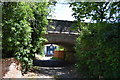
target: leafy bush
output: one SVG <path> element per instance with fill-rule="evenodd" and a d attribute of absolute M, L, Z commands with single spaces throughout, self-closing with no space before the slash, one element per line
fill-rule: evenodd
<path fill-rule="evenodd" d="M 3 29 L 2 27 L 3 31 L 3 44 L 2 42 L 3 48 L 3 57 L 15 57 L 21 61 L 23 62 L 24 69 L 26 65 L 27 66 L 28 66 L 32 64 L 32 62 L 30 56 L 32 56 L 31 52 L 30 54 L 31 44 L 30 45 L 31 41 L 31 36 L 32 28 L 30 27 L 30 23 L 26 20 L 33 18 L 32 11 L 30 7 L 27 3 L 23 3 L 19 2 L 21 3 L 4 3 L 3 6 Z M 9 14 L 11 15 L 8 15 Z"/>
<path fill-rule="evenodd" d="M 94 24 L 89 24 L 88 26 L 82 27 L 85 29 L 81 31 L 79 37 L 77 39 L 76 48 L 75 46 L 76 51 L 76 55 L 77 61 L 76 66 L 81 73 L 82 71 L 84 75 L 88 77 L 96 77 L 103 76 L 105 78 L 119 78 L 120 74 L 120 48 L 120 34 L 120 25 L 119 23 L 113 24 L 101 23 L 98 23 Z"/>
<path fill-rule="evenodd" d="M 2 43 L 3 47 L 2 52 L 3 50 L 3 57 L 15 57 L 22 62 L 23 69 L 24 73 L 32 64 L 33 58 L 35 57 L 34 55 L 35 53 L 39 53 L 42 51 L 40 51 L 43 45 L 43 43 L 45 40 L 45 38 L 43 36 L 46 30 L 45 27 L 47 24 L 48 23 L 47 20 L 48 11 L 47 8 L 49 4 L 47 3 L 36 3 L 18 2 L 6 2 L 2 4 L 3 8 L 3 13 L 2 11 L 3 17 L 2 29 L 3 34 L 2 35 L 3 41 Z"/>

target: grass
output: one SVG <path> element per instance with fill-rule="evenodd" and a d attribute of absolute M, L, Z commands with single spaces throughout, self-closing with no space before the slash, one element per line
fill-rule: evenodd
<path fill-rule="evenodd" d="M 54 57 L 50 58 L 54 60 L 61 60 L 61 59 Z"/>

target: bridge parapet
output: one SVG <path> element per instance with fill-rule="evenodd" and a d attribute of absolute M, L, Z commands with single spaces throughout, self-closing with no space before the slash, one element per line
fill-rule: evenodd
<path fill-rule="evenodd" d="M 69 34 L 77 33 L 77 31 L 73 31 L 72 28 L 75 27 L 74 24 L 76 22 L 70 21 L 58 20 L 54 20 L 53 18 L 52 23 L 49 19 L 48 22 L 49 20 L 49 25 L 47 27 L 48 33 L 50 31 L 62 33 L 66 33 L 67 32 Z M 51 26 L 52 26 L 52 27 L 51 28 Z M 52 28 L 53 27 L 55 28 Z"/>

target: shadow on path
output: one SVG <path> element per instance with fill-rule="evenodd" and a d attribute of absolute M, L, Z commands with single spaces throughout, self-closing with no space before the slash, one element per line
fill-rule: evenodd
<path fill-rule="evenodd" d="M 34 60 L 33 62 L 34 66 L 49 67 L 60 67 L 67 66 L 69 64 L 63 60 Z"/>
<path fill-rule="evenodd" d="M 40 67 L 39 70 L 35 71 L 38 73 L 43 74 L 41 75 L 51 76 L 55 78 L 57 79 L 55 80 L 62 78 L 80 78 L 81 75 L 77 72 L 73 64 L 69 64 L 63 60 L 34 60 L 34 66 L 39 66 Z"/>
<path fill-rule="evenodd" d="M 74 66 L 74 65 L 66 63 L 65 61 L 61 60 L 34 60 L 34 67 L 37 67 L 35 68 L 30 72 L 29 72 L 22 77 L 25 78 L 39 78 L 47 80 L 47 79 L 50 80 L 81 80 L 80 77 L 81 77 L 80 73 L 78 73 Z"/>

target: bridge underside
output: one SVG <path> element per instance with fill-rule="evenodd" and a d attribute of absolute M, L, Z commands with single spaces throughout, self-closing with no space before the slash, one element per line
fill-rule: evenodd
<path fill-rule="evenodd" d="M 73 34 L 69 34 L 57 33 L 49 33 L 44 36 L 47 38 L 48 42 L 44 43 L 47 44 L 56 44 L 62 46 L 68 51 L 74 51 L 74 46 L 76 41 L 77 35 Z"/>

